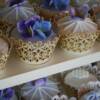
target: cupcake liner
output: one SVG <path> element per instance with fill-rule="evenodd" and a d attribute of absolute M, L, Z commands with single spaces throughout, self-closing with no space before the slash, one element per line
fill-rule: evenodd
<path fill-rule="evenodd" d="M 83 52 L 88 50 L 92 48 L 95 43 L 95 42 L 99 35 L 99 32 L 93 33 L 68 33 L 63 31 L 60 33 L 63 33 L 60 40 L 59 45 L 60 47 L 67 51 L 79 52 Z"/>
<path fill-rule="evenodd" d="M 15 50 L 20 59 L 25 62 L 31 64 L 41 64 L 47 62 L 51 57 L 54 51 L 59 38 L 57 36 L 53 36 L 55 37 L 52 37 L 52 39 L 49 39 L 45 41 L 38 41 L 34 42 L 21 40 L 22 39 L 16 39 L 18 40 L 12 39 L 14 40 Z"/>
<path fill-rule="evenodd" d="M 0 34 L 0 37 L 7 41 L 7 42 L 9 45 L 9 51 L 7 53 L 3 53 L 3 55 L 1 52 L 0 57 L 0 73 L 4 72 L 6 69 L 5 65 L 6 65 L 8 57 L 9 57 L 12 47 L 12 44 L 11 44 L 9 39 L 3 35 Z"/>
<path fill-rule="evenodd" d="M 11 34 L 12 29 L 13 31 L 14 25 L 11 24 L 6 21 L 2 20 L 0 20 L 0 35 L 10 36 Z"/>

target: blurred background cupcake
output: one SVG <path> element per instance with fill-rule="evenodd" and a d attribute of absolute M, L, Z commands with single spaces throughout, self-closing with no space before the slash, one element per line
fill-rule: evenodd
<path fill-rule="evenodd" d="M 79 52 L 77 53 L 82 52 L 83 52 L 87 51 L 91 49 L 95 43 L 95 40 L 98 38 L 99 34 L 97 27 L 97 23 L 96 25 L 89 17 L 88 19 L 88 14 L 89 8 L 88 4 L 84 4 L 80 6 L 71 7 L 70 10 L 70 17 L 66 17 L 64 18 L 59 20 L 58 25 L 60 29 L 60 32 L 62 35 L 59 43 L 61 48 L 62 48 L 66 51 Z"/>
<path fill-rule="evenodd" d="M 21 20 L 22 19 L 27 19 L 31 17 L 35 14 L 34 11 L 33 7 L 32 7 L 28 1 L 29 0 L 6 0 L 5 3 L 5 8 L 4 6 L 0 12 L 2 14 L 3 18 L 3 20 L 5 20 L 9 22 L 10 23 L 14 24 L 15 25 L 17 21 Z"/>
<path fill-rule="evenodd" d="M 47 62 L 52 56 L 56 46 L 59 39 L 58 34 L 53 31 L 52 27 L 52 23 L 49 21 L 42 20 L 39 16 L 33 16 L 33 17 L 27 20 L 20 20 L 22 21 L 18 22 L 17 27 L 18 33 L 16 37 L 17 37 L 16 40 L 14 38 L 15 44 L 15 49 L 17 53 L 17 54 L 20 58 L 22 61 L 32 64 L 41 64 Z M 14 33 L 13 35 L 15 35 Z"/>
<path fill-rule="evenodd" d="M 63 77 L 62 74 L 59 78 L 59 82 L 61 82 L 60 85 L 61 83 L 63 90 L 64 88 L 65 94 L 66 94 L 70 97 L 72 97 L 72 96 L 77 98 L 78 100 L 78 90 L 81 88 L 79 87 L 86 86 L 87 83 L 91 81 L 97 81 L 97 79 L 94 75 L 83 69 L 79 68 L 80 69 L 75 69 L 71 71 L 64 73 Z"/>
<path fill-rule="evenodd" d="M 14 90 L 13 88 L 6 88 L 8 89 L 0 90 L 0 100 L 18 100 Z"/>
<path fill-rule="evenodd" d="M 90 0 L 90 2 L 88 3 L 90 7 L 89 14 L 90 12 L 90 17 L 91 17 L 93 21 L 97 23 L 99 31 L 99 35 L 100 33 L 100 0 Z M 98 40 L 100 41 L 100 34 Z"/>
<path fill-rule="evenodd" d="M 36 4 L 38 5 L 38 9 L 36 5 L 36 10 L 40 16 L 46 19 L 51 20 L 54 24 L 56 27 L 57 23 L 56 23 L 59 18 L 63 18 L 65 16 L 69 15 L 68 9 L 69 9 L 70 4 L 70 0 L 41 0 L 43 1 L 39 0 L 41 1 L 40 4 Z"/>
<path fill-rule="evenodd" d="M 78 92 L 80 94 L 78 94 L 79 96 L 79 100 L 100 100 L 100 86 L 100 82 L 94 81 L 95 82 L 90 82 L 85 86 L 81 87 Z M 97 84 L 98 82 L 99 84 Z M 99 85 L 99 86 L 98 87 L 98 85 Z"/>
<path fill-rule="evenodd" d="M 5 72 L 6 69 L 5 66 L 8 59 L 8 57 L 10 54 L 11 48 L 12 48 L 11 44 L 8 39 L 4 36 L 0 36 L 0 74 Z"/>
<path fill-rule="evenodd" d="M 58 93 L 59 93 L 59 90 L 56 82 L 55 82 L 50 79 L 46 78 L 43 78 L 29 83 L 27 83 L 21 86 L 20 90 L 21 92 L 21 96 L 23 99 L 24 100 L 51 100 L 52 97 Z"/>

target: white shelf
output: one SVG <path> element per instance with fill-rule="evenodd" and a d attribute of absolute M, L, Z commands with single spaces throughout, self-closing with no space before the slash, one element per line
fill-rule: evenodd
<path fill-rule="evenodd" d="M 97 42 L 93 49 L 90 51 L 86 53 L 79 55 L 74 55 L 63 52 L 61 49 L 57 49 L 54 54 L 54 55 L 49 62 L 46 63 L 41 65 L 30 65 L 23 63 L 16 58 L 12 56 L 9 60 L 7 66 L 7 70 L 4 75 L 0 75 L 0 89 L 2 89 L 15 86 L 28 82 L 34 80 L 45 77 L 61 72 L 69 70 L 74 68 L 78 68 L 79 67 L 93 62 L 100 61 L 100 43 L 98 42 Z"/>

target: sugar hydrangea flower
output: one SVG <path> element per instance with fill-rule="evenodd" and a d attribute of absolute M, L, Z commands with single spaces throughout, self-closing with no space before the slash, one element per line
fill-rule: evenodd
<path fill-rule="evenodd" d="M 52 29 L 51 31 L 52 26 L 51 22 L 47 21 L 45 21 L 41 19 L 40 18 L 39 16 L 35 16 L 30 19 L 28 20 L 21 20 L 19 23 L 18 21 L 17 28 L 20 33 L 21 33 L 22 37 L 26 39 L 29 38 L 33 39 L 33 40 L 37 38 L 37 39 L 41 40 L 45 40 L 46 39 L 52 34 Z"/>

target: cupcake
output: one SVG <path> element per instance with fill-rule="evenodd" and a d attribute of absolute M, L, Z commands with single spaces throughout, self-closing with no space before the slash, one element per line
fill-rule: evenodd
<path fill-rule="evenodd" d="M 73 87 L 75 87 L 75 89 L 78 89 L 83 83 L 86 84 L 84 83 L 88 84 L 86 83 L 92 80 L 90 79 L 95 80 L 96 80 L 96 77 L 90 74 L 89 72 L 82 69 L 77 69 L 75 70 L 74 70 L 67 75 L 66 75 L 64 79 L 64 83 Z"/>
<path fill-rule="evenodd" d="M 82 69 L 76 69 L 72 71 L 65 75 L 65 77 L 61 80 L 63 85 L 63 87 L 68 96 L 72 97 L 73 96 L 77 98 L 78 98 L 78 91 L 82 85 L 86 85 L 88 82 L 97 80 L 95 76 L 89 73 L 89 72 Z"/>
<path fill-rule="evenodd" d="M 38 6 L 38 10 L 36 5 L 36 10 L 39 14 L 41 16 L 46 19 L 51 20 L 54 24 L 54 25 L 58 24 L 56 23 L 58 19 L 68 15 L 69 13 L 68 8 L 69 10 L 70 0 L 43 0 L 39 3 L 41 4 L 38 4 L 39 8 Z"/>
<path fill-rule="evenodd" d="M 27 83 L 21 87 L 21 95 L 23 99 L 24 100 L 51 100 L 52 96 L 56 95 L 59 91 L 58 86 L 57 88 L 57 83 L 56 83 L 49 79 L 45 78 L 42 79 L 41 79 L 28 83 Z"/>
<path fill-rule="evenodd" d="M 5 20 L 15 25 L 17 22 L 18 21 L 22 19 L 27 19 L 31 17 L 35 14 L 34 11 L 33 7 L 29 4 L 28 0 L 6 0 L 6 4 L 5 2 L 6 5 L 2 10 L 1 12 L 3 17 L 3 20 Z"/>
<path fill-rule="evenodd" d="M 14 89 L 10 88 L 6 88 L 8 89 L 0 90 L 0 100 L 18 100 L 15 93 Z"/>
<path fill-rule="evenodd" d="M 99 96 L 100 95 L 100 82 L 99 81 L 91 81 L 86 84 L 87 84 L 80 87 L 78 91 L 78 98 L 79 98 L 79 100 L 93 100 L 94 99 L 94 100 L 99 100 L 100 98 L 98 99 L 97 98 L 100 97 L 100 96 Z M 98 94 L 99 94 L 99 95 Z"/>
<path fill-rule="evenodd" d="M 96 22 L 98 26 L 99 34 L 100 34 L 100 2 L 99 0 L 92 0 L 89 2 L 89 6 L 92 8 L 89 10 L 90 16 L 92 19 L 92 20 Z M 100 35 L 99 36 L 98 40 L 100 40 Z"/>
<path fill-rule="evenodd" d="M 59 43 L 60 47 L 64 49 L 65 51 L 78 52 L 78 53 L 87 51 L 92 48 L 94 44 L 96 39 L 98 38 L 99 32 L 97 32 L 97 24 L 96 24 L 89 18 L 87 18 L 88 14 L 88 9 L 89 11 L 88 5 L 84 4 L 82 7 L 74 8 L 72 7 L 70 11 L 70 17 L 66 17 L 60 20 L 59 20 L 58 24 L 60 25 L 58 25 L 60 29 L 60 31 L 62 35 Z"/>
<path fill-rule="evenodd" d="M 0 73 L 4 72 L 5 70 L 5 65 L 6 63 L 11 50 L 11 45 L 9 41 L 9 40 L 2 36 L 0 36 Z"/>
<path fill-rule="evenodd" d="M 15 43 L 14 42 L 15 46 L 15 49 L 17 53 L 17 54 L 20 58 L 23 61 L 30 64 L 41 64 L 46 62 L 50 59 L 53 54 L 54 51 L 59 38 L 58 39 L 58 35 L 53 31 L 51 22 L 43 20 L 38 16 L 35 16 L 30 19 L 28 20 L 23 20 L 19 22 L 18 21 L 17 28 L 20 34 L 17 34 L 18 36 L 17 40 L 14 39 Z"/>

